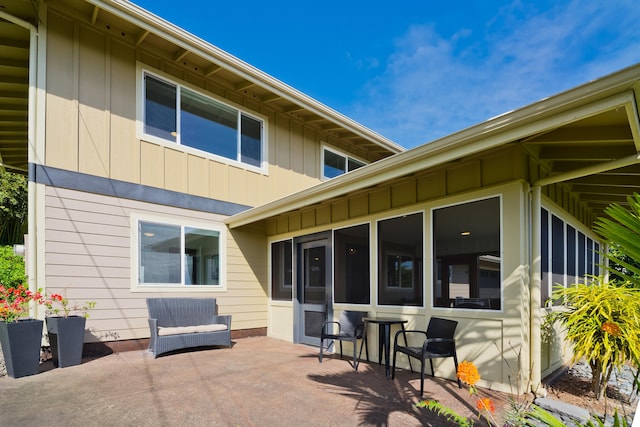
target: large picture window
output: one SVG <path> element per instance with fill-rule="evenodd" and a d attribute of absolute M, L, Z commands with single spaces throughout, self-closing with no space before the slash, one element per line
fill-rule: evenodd
<path fill-rule="evenodd" d="M 284 240 L 286 241 L 275 242 L 271 244 L 271 278 L 272 300 L 292 301 L 292 281 L 293 275 L 292 240 Z"/>
<path fill-rule="evenodd" d="M 435 307 L 448 307 L 470 309 L 484 309 L 497 310 L 501 309 L 501 239 L 500 230 L 501 218 L 500 197 L 487 199 L 433 210 L 434 268 L 433 302 Z"/>
<path fill-rule="evenodd" d="M 424 221 L 422 212 L 400 217 L 383 220 L 378 223 L 378 259 L 379 269 L 378 292 L 378 305 L 415 306 L 423 306 L 423 270 L 422 266 L 423 252 L 423 235 Z"/>
<path fill-rule="evenodd" d="M 138 285 L 208 286 L 221 286 L 220 231 L 180 225 L 141 221 L 138 224 Z"/>
<path fill-rule="evenodd" d="M 334 234 L 335 259 L 334 288 L 334 299 L 336 303 L 365 304 L 370 304 L 370 251 L 369 224 L 363 224 L 357 226 L 336 230 Z"/>
<path fill-rule="evenodd" d="M 212 98 L 175 83 L 170 82 L 144 71 L 143 76 L 144 93 L 143 112 L 143 131 L 145 135 L 186 146 L 254 167 L 262 168 L 264 160 L 264 124 L 262 120 Z"/>

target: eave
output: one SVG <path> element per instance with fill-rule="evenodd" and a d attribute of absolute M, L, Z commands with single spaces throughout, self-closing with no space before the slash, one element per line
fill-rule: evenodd
<path fill-rule="evenodd" d="M 230 217 L 226 222 L 230 228 L 239 227 L 378 185 L 393 179 L 410 175 L 505 144 L 522 144 L 545 171 L 546 181 L 530 183 L 534 186 L 560 182 L 572 187 L 576 197 L 596 216 L 610 203 L 625 203 L 625 195 L 640 191 L 640 139 L 637 101 L 640 88 L 640 65 L 636 65 L 605 77 L 488 120 L 482 123 L 373 164 L 290 196 Z M 617 177 L 616 189 L 604 184 L 612 176 Z M 579 179 L 596 180 L 591 189 Z M 554 141 L 553 137 L 563 134 L 566 139 Z M 604 136 L 598 137 L 592 135 L 597 130 Z M 593 147 L 590 151 L 584 148 L 585 144 Z M 555 152 L 547 151 L 552 146 Z"/>

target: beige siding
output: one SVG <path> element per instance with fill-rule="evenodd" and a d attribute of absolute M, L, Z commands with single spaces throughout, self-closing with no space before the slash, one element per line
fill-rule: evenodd
<path fill-rule="evenodd" d="M 108 176 L 110 163 L 109 152 L 109 119 L 107 99 L 110 91 L 110 74 L 107 66 L 110 58 L 104 54 L 106 46 L 105 37 L 81 26 L 77 35 L 83 43 L 79 43 L 79 76 L 92 76 L 92 79 L 79 79 L 78 98 L 79 132 L 78 143 L 79 171 L 104 177 Z"/>
<path fill-rule="evenodd" d="M 111 113 L 109 118 L 110 128 L 109 134 L 110 160 L 110 177 L 118 180 L 138 183 L 141 182 L 140 145 L 131 139 L 131 135 L 135 135 L 135 128 L 136 106 L 127 96 L 121 94 L 135 93 L 136 89 L 135 80 L 136 76 L 135 61 L 135 50 L 131 47 L 115 41 L 111 41 L 110 54 L 110 75 L 108 99 L 108 106 Z"/>
<path fill-rule="evenodd" d="M 47 137 L 46 154 L 47 164 L 59 168 L 73 170 L 78 170 L 78 125 L 77 88 L 77 61 L 76 52 L 78 48 L 77 43 L 75 43 L 77 26 L 70 20 L 55 19 L 48 22 L 47 40 L 49 53 L 47 57 L 47 69 L 56 71 L 47 73 L 46 120 L 46 131 Z"/>
<path fill-rule="evenodd" d="M 322 144 L 330 144 L 346 150 L 355 148 L 333 135 L 311 128 L 290 114 L 275 111 L 268 103 L 262 103 L 229 89 L 213 75 L 209 79 L 193 73 L 180 65 L 165 60 L 89 25 L 64 16 L 52 6 L 49 10 L 47 46 L 46 165 L 67 170 L 252 206 L 259 205 L 303 189 L 320 182 L 320 156 Z M 252 171 L 209 155 L 171 145 L 160 145 L 138 139 L 136 131 L 136 104 L 138 63 L 171 76 L 179 83 L 189 84 L 227 100 L 266 118 L 268 170 L 263 173 Z"/>
<path fill-rule="evenodd" d="M 97 302 L 96 309 L 92 311 L 87 326 L 92 332 L 86 339 L 92 341 L 143 338 L 149 336 L 145 298 L 160 295 L 180 295 L 217 297 L 220 314 L 232 314 L 232 329 L 263 328 L 267 326 L 266 288 L 260 283 L 267 283 L 266 248 L 262 237 L 248 232 L 227 233 L 227 290 L 206 290 L 186 293 L 178 290 L 161 292 L 131 292 L 131 214 L 142 214 L 178 218 L 183 222 L 193 221 L 219 223 L 224 218 L 220 216 L 122 199 L 48 187 L 46 191 L 45 248 L 43 254 L 45 261 L 45 274 L 37 285 L 51 292 L 62 292 L 72 300 L 93 300 Z"/>

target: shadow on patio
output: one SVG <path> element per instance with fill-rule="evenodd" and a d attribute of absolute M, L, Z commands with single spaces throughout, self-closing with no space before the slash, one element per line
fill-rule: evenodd
<path fill-rule="evenodd" d="M 433 413 L 414 407 L 418 400 L 419 374 L 399 370 L 395 381 L 386 379 L 383 366 L 373 363 L 361 363 L 359 370 L 354 371 L 348 360 L 331 355 L 319 364 L 317 348 L 294 344 L 267 337 L 236 339 L 232 348 L 209 348 L 173 353 L 154 359 L 152 354 L 145 350 L 118 352 L 100 357 L 85 358 L 81 365 L 65 368 L 51 368 L 51 361 L 42 364 L 39 374 L 18 379 L 0 377 L 0 406 L 3 410 L 0 425 L 94 426 L 109 425 L 163 426 L 195 425 L 200 426 L 380 426 L 445 426 L 450 424 Z M 458 388 L 453 380 L 427 377 L 424 398 L 440 400 L 465 416 L 476 412 L 469 402 L 468 390 Z"/>
<path fill-rule="evenodd" d="M 448 422 L 445 418 L 425 409 L 416 407 L 416 403 L 422 400 L 436 400 L 450 407 L 461 415 L 470 416 L 478 423 L 475 407 L 467 389 L 459 389 L 456 382 L 448 379 L 426 376 L 424 398 L 419 400 L 419 373 L 406 370 L 396 370 L 396 380 L 385 379 L 384 367 L 373 363 L 361 362 L 358 372 L 352 370 L 327 374 L 310 374 L 309 379 L 322 385 L 327 392 L 336 394 L 355 402 L 354 409 L 363 425 L 387 426 L 392 425 L 404 425 L 447 426 L 456 424 Z M 497 408 L 505 403 L 505 397 L 498 393 L 488 391 L 484 393 L 493 398 Z M 331 362 L 348 364 L 347 360 L 332 355 Z"/>

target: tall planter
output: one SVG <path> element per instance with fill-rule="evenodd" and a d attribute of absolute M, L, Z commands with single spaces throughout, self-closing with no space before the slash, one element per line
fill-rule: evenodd
<path fill-rule="evenodd" d="M 34 319 L 21 319 L 14 323 L 0 322 L 0 344 L 2 347 L 7 373 L 10 377 L 17 378 L 37 374 L 39 370 L 40 359 L 43 328 L 43 321 Z"/>
<path fill-rule="evenodd" d="M 86 321 L 85 317 L 79 316 L 71 316 L 67 317 L 46 317 L 48 335 L 52 353 L 53 362 L 56 367 L 65 367 L 79 365 L 81 362 L 83 348 L 85 325 Z"/>

